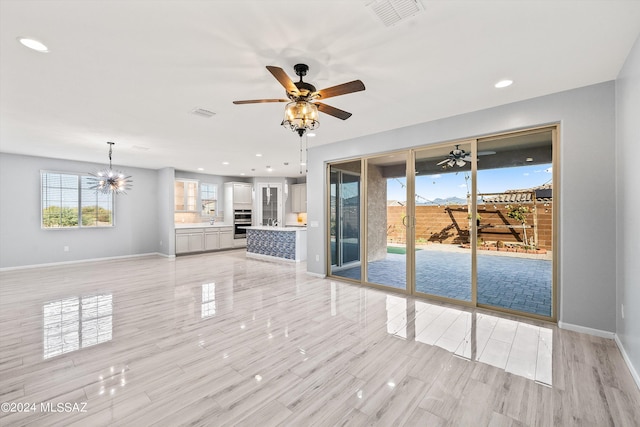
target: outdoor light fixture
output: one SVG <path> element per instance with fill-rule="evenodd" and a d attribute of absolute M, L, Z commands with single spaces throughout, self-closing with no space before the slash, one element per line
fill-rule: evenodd
<path fill-rule="evenodd" d="M 319 127 L 318 114 L 318 107 L 312 103 L 302 100 L 287 103 L 285 110 L 285 117 L 281 124 L 286 128 L 298 133 L 301 138 L 307 130 L 313 130 Z"/>
<path fill-rule="evenodd" d="M 132 186 L 131 176 L 127 176 L 122 172 L 112 169 L 112 149 L 115 142 L 107 142 L 109 145 L 109 168 L 102 169 L 94 173 L 90 173 L 91 177 L 90 178 L 91 189 L 106 194 L 112 193 L 115 194 L 126 194 L 126 190 L 130 190 Z"/>

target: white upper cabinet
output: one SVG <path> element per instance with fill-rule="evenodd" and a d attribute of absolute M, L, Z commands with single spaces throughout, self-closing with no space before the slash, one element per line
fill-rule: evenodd
<path fill-rule="evenodd" d="M 301 184 L 295 184 L 291 185 L 291 200 L 292 212 L 299 213 L 307 211 L 307 196 L 306 183 Z"/>
<path fill-rule="evenodd" d="M 198 181 L 192 180 L 175 180 L 174 188 L 175 206 L 175 211 L 180 212 L 194 212 L 198 211 L 197 205 L 198 197 Z"/>
<path fill-rule="evenodd" d="M 253 206 L 253 195 L 252 184 L 243 182 L 228 182 L 224 184 L 225 192 L 225 221 L 233 223 L 233 211 L 238 209 L 251 210 Z"/>

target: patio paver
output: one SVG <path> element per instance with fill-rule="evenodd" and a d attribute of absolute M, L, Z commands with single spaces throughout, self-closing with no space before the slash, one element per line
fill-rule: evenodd
<path fill-rule="evenodd" d="M 550 259 L 534 259 L 530 258 L 493 255 L 478 253 L 478 303 L 546 316 L 551 316 L 552 293 L 551 289 L 552 263 Z M 466 301 L 471 301 L 471 254 L 467 251 L 436 250 L 430 249 L 416 252 L 416 291 Z M 405 255 L 388 254 L 384 260 L 370 262 L 368 268 L 369 282 L 382 284 L 404 290 L 406 281 L 406 270 Z M 360 268 L 354 267 L 333 273 L 334 275 L 359 280 Z"/>

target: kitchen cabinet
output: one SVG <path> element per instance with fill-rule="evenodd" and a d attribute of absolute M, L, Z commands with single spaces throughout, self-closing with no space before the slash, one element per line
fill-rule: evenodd
<path fill-rule="evenodd" d="M 220 237 L 219 241 L 220 245 L 220 249 L 225 249 L 232 248 L 234 245 L 234 239 L 233 228 L 229 226 L 228 230 L 226 229 L 221 229 L 220 232 Z"/>
<path fill-rule="evenodd" d="M 252 191 L 252 186 L 250 183 L 240 182 L 227 182 L 225 185 L 225 215 L 228 210 L 247 209 L 252 209 L 253 202 Z"/>
<path fill-rule="evenodd" d="M 206 230 L 204 234 L 204 238 L 205 242 L 204 247 L 205 250 L 215 250 L 220 249 L 220 230 Z"/>
<path fill-rule="evenodd" d="M 197 227 L 189 227 L 179 228 L 175 230 L 175 235 L 176 241 L 175 250 L 176 254 L 182 254 L 195 252 L 212 251 L 223 249 L 229 249 L 234 247 L 234 242 L 233 227 L 224 225 Z"/>
<path fill-rule="evenodd" d="M 194 180 L 184 180 L 175 180 L 174 187 L 174 197 L 175 201 L 174 206 L 174 210 L 178 212 L 197 212 L 198 188 L 198 181 Z"/>
<path fill-rule="evenodd" d="M 176 230 L 176 254 L 181 253 L 196 252 L 204 250 L 204 234 L 203 229 L 185 229 L 183 230 Z"/>
<path fill-rule="evenodd" d="M 301 184 L 295 184 L 291 185 L 291 200 L 292 212 L 299 213 L 307 211 L 307 194 L 306 183 Z"/>

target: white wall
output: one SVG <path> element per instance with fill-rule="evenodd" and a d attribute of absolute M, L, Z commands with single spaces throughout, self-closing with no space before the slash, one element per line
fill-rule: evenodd
<path fill-rule="evenodd" d="M 640 149 L 640 38 L 638 38 L 620 73 L 616 82 L 616 139 L 617 215 L 617 305 L 616 309 L 617 319 L 617 335 L 624 348 L 628 360 L 633 368 L 636 381 L 640 385 L 640 322 L 640 200 L 638 193 L 640 186 L 640 176 L 638 164 Z M 621 305 L 624 305 L 624 319 L 621 315 Z"/>
<path fill-rule="evenodd" d="M 615 212 L 615 82 L 607 82 L 591 86 L 434 121 L 328 145 L 309 148 L 309 171 L 307 177 L 309 194 L 325 194 L 325 163 L 334 160 L 441 142 L 502 132 L 557 122 L 561 123 L 560 142 L 560 207 L 561 226 L 559 259 L 561 263 L 559 288 L 560 296 L 559 322 L 610 332 L 616 329 L 615 292 L 616 263 Z M 308 198 L 308 272 L 325 275 L 325 247 L 326 197 Z"/>
<path fill-rule="evenodd" d="M 158 252 L 158 219 L 156 198 L 158 173 L 152 170 L 127 167 L 123 169 L 133 177 L 133 188 L 125 195 L 115 196 L 115 227 L 95 229 L 73 229 L 43 230 L 40 223 L 41 209 L 40 170 L 87 173 L 105 167 L 100 164 L 0 153 L 0 268 L 82 260 L 107 257 L 123 256 Z M 63 250 L 64 246 L 70 247 L 68 253 Z"/>

